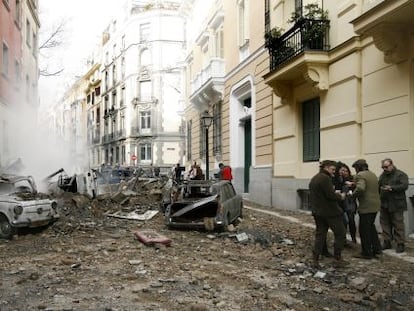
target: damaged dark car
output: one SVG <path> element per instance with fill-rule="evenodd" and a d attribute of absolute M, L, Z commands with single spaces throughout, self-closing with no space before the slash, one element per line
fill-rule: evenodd
<path fill-rule="evenodd" d="M 214 183 L 207 181 L 190 181 L 182 186 L 180 190 L 180 195 L 177 200 L 168 205 L 165 211 L 166 225 L 170 228 L 185 228 L 204 229 L 210 231 L 214 230 L 223 231 L 227 230 L 228 225 L 234 223 L 237 219 L 242 217 L 243 202 L 241 194 L 237 194 L 232 184 L 227 181 L 221 181 Z"/>
<path fill-rule="evenodd" d="M 59 216 L 57 209 L 57 203 L 49 198 L 46 194 L 38 193 L 34 179 L 30 176 L 21 176 L 6 174 L 0 175 L 0 238 L 9 239 L 17 232 L 17 228 L 27 227 L 31 228 L 45 226 L 55 221 Z"/>

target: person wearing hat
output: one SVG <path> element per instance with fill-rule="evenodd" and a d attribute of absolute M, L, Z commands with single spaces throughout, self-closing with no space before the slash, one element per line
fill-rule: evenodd
<path fill-rule="evenodd" d="M 336 162 L 331 160 L 325 160 L 320 163 L 319 171 L 311 180 L 309 184 L 310 194 L 310 200 L 312 208 L 312 213 L 316 224 L 315 237 L 315 242 L 313 252 L 313 267 L 319 268 L 319 257 L 322 255 L 324 246 L 326 243 L 326 238 L 329 227 L 334 232 L 334 265 L 337 267 L 342 267 L 348 264 L 342 257 L 341 254 L 345 244 L 346 238 L 346 230 L 343 221 L 343 211 L 338 203 L 345 198 L 345 194 L 336 193 L 334 187 L 332 179 L 336 168 Z"/>
<path fill-rule="evenodd" d="M 404 243 L 405 237 L 404 218 L 403 213 L 407 210 L 406 191 L 408 188 L 409 183 L 407 174 L 395 167 L 392 160 L 390 158 L 386 158 L 381 162 L 383 171 L 379 178 L 379 184 L 381 204 L 380 217 L 380 223 L 382 228 L 383 240 L 383 249 L 391 249 L 391 240 L 395 239 L 396 245 L 396 252 L 401 253 L 405 251 L 405 245 Z"/>
<path fill-rule="evenodd" d="M 378 178 L 373 172 L 369 171 L 367 162 L 363 159 L 359 159 L 352 164 L 352 167 L 356 170 L 355 181 L 355 187 L 353 195 L 358 201 L 359 227 L 359 231 L 361 242 L 361 253 L 355 257 L 366 259 L 371 259 L 376 258 L 376 255 L 382 254 L 381 246 L 375 224 L 376 216 L 380 208 L 380 200 L 378 190 Z"/>

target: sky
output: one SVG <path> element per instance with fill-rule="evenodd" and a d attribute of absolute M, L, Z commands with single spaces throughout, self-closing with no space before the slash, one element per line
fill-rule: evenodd
<path fill-rule="evenodd" d="M 112 19 L 116 17 L 116 13 L 123 2 L 122 0 L 73 0 L 69 1 L 57 0 L 39 0 L 39 12 L 41 24 L 40 44 L 43 36 L 50 34 L 52 30 L 56 28 L 62 20 L 66 21 L 63 36 L 63 42 L 62 46 L 46 52 L 41 53 L 45 56 L 40 58 L 40 68 L 48 67 L 50 71 L 54 71 L 64 67 L 64 71 L 59 76 L 47 77 L 41 77 L 39 83 L 39 92 L 41 107 L 46 107 L 62 96 L 65 90 L 75 81 L 76 77 L 82 75 L 87 57 L 91 54 L 94 48 L 100 41 L 102 32 Z"/>

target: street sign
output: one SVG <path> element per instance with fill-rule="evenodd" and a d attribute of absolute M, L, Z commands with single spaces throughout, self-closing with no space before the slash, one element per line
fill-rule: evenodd
<path fill-rule="evenodd" d="M 136 155 L 132 155 L 131 158 L 134 162 L 137 158 L 137 156 Z"/>

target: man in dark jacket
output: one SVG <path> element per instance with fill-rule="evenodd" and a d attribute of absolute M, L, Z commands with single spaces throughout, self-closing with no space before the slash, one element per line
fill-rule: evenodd
<path fill-rule="evenodd" d="M 404 246 L 405 236 L 404 218 L 403 214 L 407 209 L 407 204 L 405 191 L 408 189 L 408 175 L 394 166 L 392 160 L 388 158 L 381 161 L 383 172 L 379 178 L 379 187 L 381 203 L 380 218 L 380 222 L 383 233 L 383 249 L 391 249 L 391 240 L 394 239 L 397 244 L 396 249 L 397 254 L 405 251 L 405 244 Z"/>
<path fill-rule="evenodd" d="M 311 180 L 309 185 L 312 210 L 316 226 L 315 237 L 315 243 L 313 253 L 313 264 L 315 267 L 319 267 L 319 258 L 322 253 L 324 244 L 326 243 L 326 237 L 329 228 L 334 232 L 334 257 L 335 261 L 334 264 L 338 267 L 346 266 L 347 262 L 342 259 L 341 254 L 345 244 L 346 238 L 346 230 L 343 221 L 343 211 L 337 203 L 345 198 L 345 194 L 340 194 L 335 192 L 332 180 L 332 178 L 335 172 L 336 162 L 329 160 L 323 160 L 320 165 L 320 171 Z"/>

